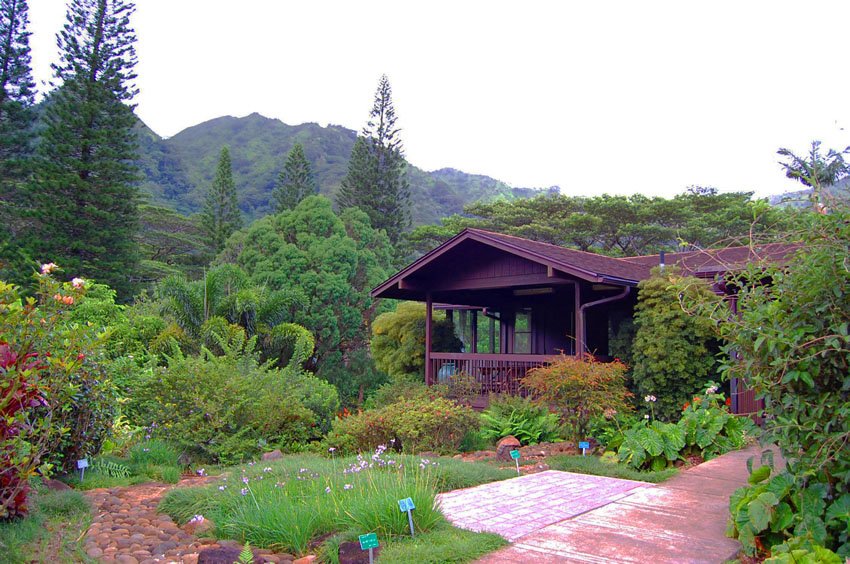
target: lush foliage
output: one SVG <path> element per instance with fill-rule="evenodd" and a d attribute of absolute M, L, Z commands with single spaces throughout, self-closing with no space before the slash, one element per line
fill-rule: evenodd
<path fill-rule="evenodd" d="M 33 143 L 30 132 L 35 116 L 33 109 L 35 93 L 35 84 L 31 76 L 28 22 L 28 8 L 26 0 L 1 0 L 0 5 L 0 39 L 0 92 L 0 279 L 15 280 L 6 275 L 14 275 L 14 270 L 20 270 L 24 259 L 12 241 L 23 226 L 20 218 L 21 184 L 26 178 Z M 3 262 L 16 257 L 16 268 L 6 271 Z"/>
<path fill-rule="evenodd" d="M 342 180 L 337 199 L 340 208 L 357 207 L 367 214 L 373 227 L 384 231 L 394 245 L 399 242 L 402 232 L 408 228 L 410 223 L 410 189 L 405 173 L 406 164 L 403 154 L 403 147 L 399 134 L 389 81 L 386 75 L 382 75 L 375 96 L 369 122 L 353 147 L 346 177 Z"/>
<path fill-rule="evenodd" d="M 134 96 L 135 36 L 129 21 L 135 5 L 124 0 L 81 0 L 69 4 L 66 22 L 57 39 L 60 50 L 59 62 L 54 65 L 55 76 L 61 84 L 45 101 L 36 159 L 35 180 L 28 193 L 29 243 L 34 258 L 59 262 L 71 271 L 110 285 L 125 299 L 129 298 L 138 261 L 134 237 L 137 226 L 137 181 L 135 119 L 130 102 Z"/>
<path fill-rule="evenodd" d="M 669 467 L 658 471 L 637 470 L 625 464 L 618 463 L 616 459 L 609 456 L 558 455 L 547 458 L 547 463 L 552 470 L 571 472 L 585 474 L 604 476 L 623 479 L 656 483 L 662 482 L 676 475 L 678 471 L 676 468 Z"/>
<path fill-rule="evenodd" d="M 211 246 L 218 252 L 222 249 L 227 238 L 235 231 L 240 228 L 242 223 L 240 211 L 238 205 L 236 188 L 233 179 L 231 161 L 229 149 L 225 146 L 221 150 L 215 176 L 207 192 L 201 217 L 201 222 Z"/>
<path fill-rule="evenodd" d="M 843 557 L 850 555 L 850 493 L 844 493 L 836 497 L 831 497 L 825 484 L 816 482 L 801 486 L 789 472 L 781 472 L 771 477 L 771 466 L 762 466 L 751 472 L 750 486 L 738 489 L 732 496 L 729 503 L 731 518 L 729 525 L 729 534 L 740 541 L 746 553 L 763 555 L 768 549 L 782 554 L 805 548 L 811 552 L 823 552 L 823 548 L 835 548 L 837 553 Z"/>
<path fill-rule="evenodd" d="M 309 162 L 306 157 L 301 143 L 295 143 L 289 153 L 285 165 L 279 176 L 272 196 L 275 202 L 275 211 L 279 212 L 296 207 L 305 197 L 318 194 L 318 187 L 315 181 Z"/>
<path fill-rule="evenodd" d="M 560 412 L 562 422 L 568 427 L 568 431 L 575 442 L 587 439 L 591 419 L 603 415 L 608 409 L 618 413 L 632 410 L 629 398 L 633 395 L 625 388 L 625 378 L 626 366 L 618 361 L 607 363 L 597 361 L 591 356 L 580 358 L 563 355 L 549 365 L 531 370 L 522 381 L 522 385 L 531 391 L 534 397 L 544 404 L 551 406 Z"/>
<path fill-rule="evenodd" d="M 618 459 L 636 469 L 660 470 L 689 455 L 697 455 L 706 460 L 729 451 L 743 447 L 748 437 L 755 436 L 754 425 L 750 419 L 732 415 L 728 410 L 728 406 L 714 384 L 710 384 L 704 394 L 696 396 L 684 405 L 682 416 L 676 424 L 650 420 L 649 414 L 623 433 L 622 439 L 613 442 L 619 444 Z M 647 403 L 653 405 L 657 399 L 653 396 L 646 396 Z"/>
<path fill-rule="evenodd" d="M 511 471 L 500 471 L 486 465 L 446 460 L 429 460 L 408 456 L 389 456 L 381 446 L 370 456 L 324 459 L 313 456 L 289 456 L 262 466 L 258 464 L 245 467 L 218 483 L 202 488 L 171 490 L 159 507 L 181 524 L 200 514 L 214 523 L 216 536 L 248 541 L 254 546 L 263 547 L 274 545 L 297 554 L 305 553 L 312 540 L 332 532 L 374 531 L 382 540 L 409 534 L 407 516 L 398 510 L 398 500 L 411 497 L 415 503 L 414 519 L 417 536 L 446 523 L 434 504 L 436 493 L 462 484 L 475 485 L 484 481 L 509 477 Z M 457 480 L 451 477 L 458 471 L 468 474 L 467 468 L 479 471 L 480 481 Z"/>
<path fill-rule="evenodd" d="M 524 445 L 535 444 L 541 442 L 551 442 L 560 439 L 559 414 L 551 413 L 546 405 L 540 405 L 527 398 L 508 396 L 490 397 L 489 407 L 481 414 L 482 427 L 481 432 L 482 437 L 494 442 L 504 437 L 511 435 L 517 438 Z"/>
<path fill-rule="evenodd" d="M 449 453 L 457 450 L 466 434 L 479 426 L 478 416 L 469 408 L 444 398 L 437 397 L 433 399 L 415 399 L 396 402 L 384 407 L 337 419 L 326 439 L 327 445 L 344 452 L 362 452 L 380 445 L 391 445 L 410 453 L 428 451 Z"/>
<path fill-rule="evenodd" d="M 371 352 L 377 367 L 392 377 L 410 374 L 424 377 L 425 327 L 425 305 L 417 302 L 400 302 L 394 311 L 383 313 L 374 320 L 372 327 Z M 460 352 L 462 343 L 455 335 L 453 325 L 446 317 L 444 312 L 435 310 L 432 320 L 432 350 L 436 352 Z"/>
<path fill-rule="evenodd" d="M 711 314 L 724 321 L 719 327 L 721 336 L 728 342 L 724 352 L 735 352 L 737 360 L 725 362 L 725 376 L 740 379 L 765 400 L 765 440 L 778 445 L 787 461 L 794 484 L 792 495 L 808 496 L 808 505 L 821 508 L 825 500 L 842 500 L 849 494 L 850 474 L 850 401 L 846 395 L 850 384 L 850 272 L 847 265 L 847 246 L 850 239 L 850 225 L 846 209 L 838 207 L 830 214 L 808 214 L 801 237 L 803 244 L 797 254 L 784 266 L 756 265 L 736 278 L 740 317 L 730 319 L 722 313 L 722 305 L 704 304 Z M 806 532 L 828 549 L 838 549 L 843 543 L 843 556 L 847 556 L 846 539 L 840 540 L 832 533 L 825 534 L 819 521 L 808 518 L 794 532 Z M 770 497 L 770 508 L 779 507 Z"/>
<path fill-rule="evenodd" d="M 304 199 L 295 209 L 254 222 L 242 235 L 232 237 L 220 260 L 234 262 L 244 269 L 254 284 L 276 291 L 297 289 L 303 298 L 301 305 L 294 309 L 291 321 L 305 327 L 315 336 L 316 356 L 308 365 L 329 381 L 342 387 L 353 386 L 355 397 L 345 396 L 342 400 L 347 404 L 363 401 L 367 390 L 381 382 L 367 364 L 360 370 L 355 372 L 349 364 L 357 351 L 366 352 L 371 325 L 379 306 L 369 296 L 368 291 L 387 277 L 392 255 L 386 236 L 372 228 L 364 213 L 355 209 L 346 210 L 338 215 L 332 211 L 331 201 L 323 197 L 313 196 Z"/>
<path fill-rule="evenodd" d="M 204 348 L 199 357 L 185 356 L 178 351 L 168 359 L 167 367 L 156 368 L 156 373 L 142 381 L 130 402 L 136 404 L 140 419 L 150 425 L 150 435 L 170 440 L 189 453 L 204 460 L 231 462 L 243 460 L 268 448 L 288 448 L 318 436 L 322 427 L 337 410 L 338 402 L 335 388 L 294 368 L 278 370 L 259 363 L 258 354 L 253 351 L 255 339 L 248 339 L 238 330 L 229 341 L 219 338 L 219 344 L 223 354 L 218 356 Z"/>
<path fill-rule="evenodd" d="M 94 327 L 73 323 L 70 312 L 85 300 L 85 283 L 81 278 L 65 284 L 55 281 L 50 274 L 55 265 L 46 265 L 38 279 L 38 298 L 21 299 L 16 287 L 0 282 L 0 399 L 0 412 L 4 416 L 0 425 L 0 518 L 26 512 L 27 481 L 37 471 L 48 474 L 53 467 L 71 470 L 78 459 L 97 453 L 112 421 L 114 390 L 101 364 L 104 340 Z"/>
<path fill-rule="evenodd" d="M 199 216 L 187 217 L 167 208 L 147 205 L 139 205 L 139 229 L 136 235 L 136 239 L 141 257 L 139 268 L 139 277 L 142 282 L 149 283 L 156 282 L 170 275 L 183 275 L 190 279 L 200 278 L 214 255 L 214 250 L 204 232 Z"/>
<path fill-rule="evenodd" d="M 639 283 L 639 297 L 634 316 L 636 331 L 633 347 L 632 385 L 636 395 L 642 397 L 649 395 L 657 396 L 658 401 L 654 406 L 654 415 L 663 420 L 676 422 L 681 413 L 682 405 L 697 393 L 705 382 L 714 378 L 715 364 L 714 324 L 708 317 L 691 315 L 683 309 L 679 299 L 710 299 L 713 295 L 702 281 L 680 276 L 676 268 L 668 267 L 663 271 L 655 270 L 653 277 Z"/>
<path fill-rule="evenodd" d="M 466 227 L 476 227 L 568 247 L 615 256 L 630 256 L 654 254 L 661 250 L 679 250 L 683 245 L 701 248 L 749 240 L 751 234 L 778 234 L 789 225 L 788 220 L 793 211 L 767 207 L 764 201 L 753 201 L 751 193 L 718 193 L 717 189 L 694 187 L 671 199 L 639 195 L 627 196 L 566 196 L 558 193 L 511 201 L 502 200 L 466 205 L 463 214 L 443 218 L 441 225 L 420 226 L 409 235 L 414 250 L 424 253 L 453 236 Z"/>

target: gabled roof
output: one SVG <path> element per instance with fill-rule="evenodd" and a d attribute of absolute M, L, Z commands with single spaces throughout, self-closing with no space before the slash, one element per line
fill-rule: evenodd
<path fill-rule="evenodd" d="M 404 280 L 420 272 L 433 262 L 465 242 L 474 241 L 523 258 L 584 281 L 625 286 L 636 286 L 640 281 L 649 277 L 652 269 L 659 264 L 659 255 L 616 258 L 562 247 L 550 244 L 474 228 L 467 228 L 454 237 L 422 256 L 371 291 L 372 297 L 395 297 L 403 299 L 401 287 Z M 688 274 L 707 277 L 722 272 L 739 269 L 748 263 L 761 259 L 780 261 L 786 258 L 800 246 L 795 244 L 771 244 L 755 247 L 732 247 L 715 250 L 695 251 L 665 254 L 665 264 L 678 265 Z"/>

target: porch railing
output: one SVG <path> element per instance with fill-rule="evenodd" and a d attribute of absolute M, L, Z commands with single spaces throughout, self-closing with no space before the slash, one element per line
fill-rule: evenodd
<path fill-rule="evenodd" d="M 525 395 L 525 391 L 520 386 L 520 381 L 530 369 L 543 366 L 558 356 L 551 355 L 509 354 L 460 353 L 437 353 L 431 352 L 430 357 L 432 378 L 430 383 L 446 383 L 454 375 L 465 374 L 473 378 L 479 384 L 482 396 L 493 393 Z"/>

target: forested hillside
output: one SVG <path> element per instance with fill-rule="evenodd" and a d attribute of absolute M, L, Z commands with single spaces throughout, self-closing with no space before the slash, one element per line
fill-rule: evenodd
<path fill-rule="evenodd" d="M 163 139 L 140 122 L 139 129 L 143 192 L 150 195 L 150 203 L 167 206 L 185 214 L 199 211 L 207 188 L 212 180 L 221 146 L 229 145 L 240 207 L 249 221 L 270 213 L 269 200 L 277 177 L 292 146 L 297 142 L 301 143 L 314 172 L 322 194 L 333 196 L 345 174 L 348 161 L 357 133 L 341 126 L 331 125 L 324 127 L 311 123 L 294 126 L 255 113 L 242 118 L 221 117 L 189 128 L 168 139 Z M 414 225 L 436 223 L 439 219 L 462 211 L 465 204 L 499 197 L 511 199 L 539 194 L 539 190 L 511 187 L 504 183 L 483 175 L 473 175 L 451 169 L 427 172 L 410 165 L 407 170 L 412 194 L 412 218 Z"/>

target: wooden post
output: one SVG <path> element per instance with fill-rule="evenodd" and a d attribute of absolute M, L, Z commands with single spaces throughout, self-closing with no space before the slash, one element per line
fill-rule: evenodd
<path fill-rule="evenodd" d="M 432 325 L 432 299 L 431 294 L 429 291 L 426 295 L 426 307 L 425 330 L 425 384 L 430 386 L 433 382 L 433 369 L 431 361 L 432 333 L 431 327 Z"/>
<path fill-rule="evenodd" d="M 575 331 L 575 355 L 580 358 L 584 356 L 585 348 L 585 324 L 581 309 L 580 281 L 575 281 L 574 285 Z"/>

